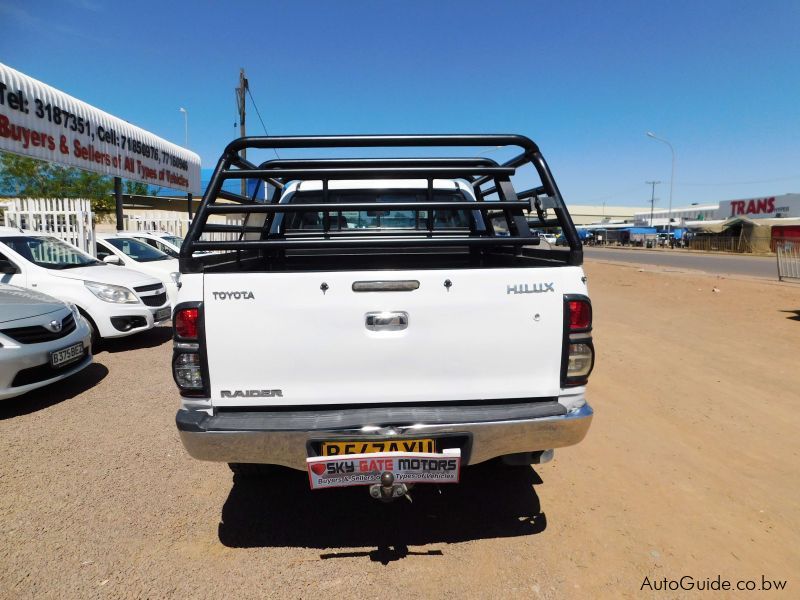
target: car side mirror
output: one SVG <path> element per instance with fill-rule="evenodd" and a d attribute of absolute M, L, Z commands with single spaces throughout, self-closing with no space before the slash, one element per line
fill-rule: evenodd
<path fill-rule="evenodd" d="M 103 258 L 102 261 L 107 264 L 115 265 L 119 266 L 123 264 L 121 259 L 118 256 L 114 255 L 108 255 Z"/>
<path fill-rule="evenodd" d="M 7 259 L 0 259 L 0 273 L 7 274 L 16 274 L 20 273 L 20 269 L 13 263 Z"/>

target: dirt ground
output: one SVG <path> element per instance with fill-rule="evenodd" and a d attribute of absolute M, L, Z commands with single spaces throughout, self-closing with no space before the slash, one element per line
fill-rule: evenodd
<path fill-rule="evenodd" d="M 169 328 L 110 346 L 84 375 L 64 385 L 0 404 L 0 596 L 4 598 L 130 597 L 135 598 L 515 597 L 530 598 L 703 597 L 698 591 L 659 592 L 642 585 L 689 576 L 703 580 L 788 580 L 786 593 L 761 593 L 765 597 L 800 597 L 800 365 L 800 286 L 596 263 L 586 265 L 595 309 L 596 368 L 588 391 L 597 416 L 584 443 L 557 452 L 554 462 L 535 467 L 502 468 L 492 464 L 467 469 L 461 486 L 417 489 L 412 500 L 386 506 L 369 499 L 365 489 L 309 492 L 305 474 L 286 470 L 261 483 L 233 478 L 225 465 L 193 461 L 183 452 L 173 422 L 177 401 L 168 366 L 171 349 Z"/>

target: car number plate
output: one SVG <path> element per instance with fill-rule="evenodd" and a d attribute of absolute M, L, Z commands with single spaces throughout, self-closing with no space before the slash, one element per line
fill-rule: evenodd
<path fill-rule="evenodd" d="M 401 439 L 397 440 L 361 441 L 322 441 L 321 446 L 321 456 L 332 456 L 386 452 L 413 452 L 432 453 L 436 451 L 433 439 Z"/>
<path fill-rule="evenodd" d="M 306 459 L 310 486 L 312 490 L 319 489 L 380 484 L 382 473 L 391 472 L 396 483 L 458 483 L 460 474 L 461 458 L 460 449 L 447 449 L 441 453 L 385 452 L 330 456 L 310 457 Z"/>
<path fill-rule="evenodd" d="M 155 314 L 155 319 L 154 317 L 155 322 L 159 322 L 170 318 L 171 314 L 171 309 L 168 307 L 157 310 Z"/>
<path fill-rule="evenodd" d="M 51 367 L 57 367 L 62 366 L 75 361 L 83 357 L 84 353 L 83 342 L 78 343 L 63 349 L 51 352 L 50 357 Z"/>

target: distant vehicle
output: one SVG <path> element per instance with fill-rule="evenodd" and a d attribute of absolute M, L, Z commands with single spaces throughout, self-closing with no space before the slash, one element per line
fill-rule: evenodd
<path fill-rule="evenodd" d="M 119 233 L 146 243 L 155 248 L 174 258 L 178 258 L 181 245 L 183 244 L 183 238 L 166 232 L 155 230 L 137 231 L 127 230 Z"/>
<path fill-rule="evenodd" d="M 538 222 L 529 220 L 528 223 L 529 227 L 531 227 L 531 232 L 533 236 L 545 241 L 551 245 L 555 245 L 557 240 L 557 235 L 552 233 L 542 231 L 534 228 Z"/>
<path fill-rule="evenodd" d="M 178 258 L 181 245 L 183 244 L 184 238 L 167 232 L 155 230 L 137 231 L 128 230 L 119 233 L 129 236 L 146 243 L 156 248 L 174 258 Z M 199 255 L 213 253 L 210 251 L 196 251 L 195 254 Z"/>
<path fill-rule="evenodd" d="M 178 287 L 179 273 L 178 260 L 150 245 L 133 237 L 133 234 L 121 232 L 113 234 L 98 234 L 96 240 L 97 258 L 109 264 L 121 265 L 157 278 L 164 283 L 171 305 L 174 305 Z"/>
<path fill-rule="evenodd" d="M 550 244 L 555 245 L 557 245 L 557 237 L 555 234 L 547 233 L 543 233 L 545 234 L 540 234 L 540 239 L 543 239 Z"/>
<path fill-rule="evenodd" d="M 137 271 L 122 267 L 112 267 L 60 239 L 41 233 L 0 227 L 0 282 L 42 292 L 64 301 L 75 304 L 91 326 L 93 343 L 102 338 L 122 337 L 150 329 L 156 324 L 171 319 L 171 310 L 165 285 L 158 279 Z"/>
<path fill-rule="evenodd" d="M 84 369 L 92 362 L 90 325 L 78 312 L 77 307 L 41 293 L 6 284 L 0 284 L 0 400 L 17 396 L 66 378 Z"/>

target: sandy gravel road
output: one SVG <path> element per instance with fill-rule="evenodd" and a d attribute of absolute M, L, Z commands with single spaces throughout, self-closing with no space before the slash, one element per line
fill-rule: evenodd
<path fill-rule="evenodd" d="M 365 490 L 309 492 L 304 474 L 280 469 L 264 482 L 233 479 L 225 465 L 196 462 L 184 454 L 173 424 L 176 401 L 168 365 L 171 349 L 168 329 L 112 345 L 79 380 L 0 405 L 0 598 L 256 598 L 395 598 L 489 598 L 706 597 L 696 592 L 640 592 L 643 582 L 678 578 L 745 580 L 788 579 L 787 593 L 754 594 L 758 597 L 799 597 L 800 577 L 800 286 L 591 263 L 587 267 L 595 308 L 598 363 L 589 388 L 597 416 L 584 444 L 557 452 L 554 462 L 535 468 L 502 468 L 491 464 L 468 469 L 459 487 L 417 489 L 412 501 L 385 506 L 369 499 Z"/>
<path fill-rule="evenodd" d="M 606 247 L 594 247 L 588 246 L 583 248 L 587 260 L 592 260 L 662 266 L 672 268 L 697 270 L 716 275 L 737 275 L 778 280 L 777 262 L 775 256 L 759 256 L 746 254 L 708 253 L 679 250 Z"/>

